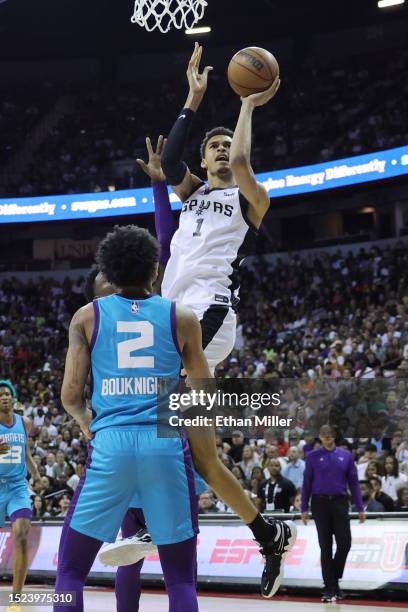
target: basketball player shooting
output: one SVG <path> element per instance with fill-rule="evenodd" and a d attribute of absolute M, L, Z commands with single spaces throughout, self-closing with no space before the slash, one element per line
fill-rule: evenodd
<path fill-rule="evenodd" d="M 14 413 L 13 406 L 16 395 L 15 389 L 11 382 L 1 379 L 0 384 L 0 527 L 4 526 L 5 516 L 10 517 L 15 545 L 15 557 L 13 569 L 13 577 L 12 594 L 15 605 L 11 605 L 7 608 L 7 612 L 16 612 L 21 609 L 18 605 L 18 597 L 21 593 L 25 582 L 28 566 L 28 536 L 31 526 L 32 510 L 26 478 L 27 466 L 35 482 L 40 476 L 37 467 L 32 458 L 27 439 L 31 429 L 31 422 L 27 417 L 23 417 Z"/>
<path fill-rule="evenodd" d="M 207 184 L 192 173 L 182 159 L 184 149 L 194 118 L 207 89 L 208 75 L 213 67 L 207 66 L 200 74 L 200 62 L 203 49 L 196 43 L 187 71 L 189 90 L 186 102 L 169 135 L 162 156 L 162 167 L 167 180 L 183 203 L 179 226 L 172 239 L 171 252 L 162 283 L 162 295 L 191 307 L 201 322 L 203 337 L 203 346 L 211 371 L 229 355 L 235 343 L 236 327 L 236 316 L 234 309 L 237 303 L 239 290 L 237 272 L 244 254 L 249 252 L 253 241 L 270 204 L 267 191 L 256 179 L 250 163 L 252 114 L 255 107 L 265 104 L 277 93 L 280 82 L 278 77 L 267 91 L 242 98 L 241 112 L 234 132 L 224 127 L 216 127 L 207 133 L 201 145 L 201 166 L 207 175 Z"/>
<path fill-rule="evenodd" d="M 171 242 L 171 252 L 162 283 L 162 295 L 187 305 L 194 311 L 200 321 L 202 334 L 202 344 L 211 372 L 231 352 L 235 341 L 236 316 L 233 307 L 238 302 L 238 285 L 235 274 L 249 241 L 259 227 L 269 206 L 269 198 L 263 186 L 257 183 L 250 164 L 251 120 L 253 109 L 271 99 L 279 87 L 279 78 L 268 91 L 242 99 L 242 107 L 235 133 L 222 127 L 209 131 L 201 145 L 202 167 L 207 171 L 208 185 L 192 174 L 181 159 L 194 114 L 203 99 L 207 86 L 209 66 L 200 74 L 199 70 L 202 48 L 196 44 L 187 72 L 190 89 L 186 103 L 169 135 L 161 160 L 164 173 L 183 203 L 179 226 Z M 295 543 L 296 527 L 292 522 L 275 521 L 267 522 L 256 510 L 237 481 L 219 460 L 215 451 L 214 432 L 210 429 L 205 432 L 198 428 L 190 428 L 188 432 L 195 465 L 199 473 L 220 498 L 232 508 L 251 529 L 266 559 L 261 590 L 264 597 L 272 597 L 279 588 L 283 574 L 283 558 Z M 128 542 L 112 544 L 119 559 L 121 546 L 129 554 Z M 135 561 L 140 558 L 134 545 Z M 161 234 L 168 236 L 166 232 L 161 227 Z M 149 149 L 149 164 L 152 155 Z M 141 166 L 146 171 L 146 163 Z"/>
<path fill-rule="evenodd" d="M 228 356 L 234 346 L 236 334 L 236 315 L 234 309 L 238 302 L 239 287 L 237 273 L 244 254 L 248 252 L 270 204 L 267 191 L 256 179 L 250 161 L 253 110 L 273 99 L 280 85 L 279 75 L 268 90 L 241 99 L 241 109 L 234 133 L 225 127 L 216 127 L 207 133 L 201 145 L 201 166 L 207 175 L 207 184 L 191 172 L 181 157 L 196 113 L 206 92 L 211 65 L 199 72 L 203 48 L 196 43 L 187 70 L 189 91 L 186 102 L 169 135 L 162 156 L 162 167 L 167 180 L 183 203 L 179 225 L 171 242 L 171 252 L 162 283 L 162 295 L 190 307 L 201 322 L 203 348 L 211 371 Z M 213 446 L 214 432 L 209 429 L 204 433 L 200 428 L 189 428 L 188 433 L 195 465 L 199 473 L 220 498 L 236 512 L 252 531 L 266 560 L 261 583 L 261 594 L 268 598 L 275 594 L 282 581 L 284 556 L 293 547 L 296 537 L 296 526 L 290 521 L 266 521 L 253 505 L 233 476 L 222 463 L 211 456 L 207 450 Z"/>

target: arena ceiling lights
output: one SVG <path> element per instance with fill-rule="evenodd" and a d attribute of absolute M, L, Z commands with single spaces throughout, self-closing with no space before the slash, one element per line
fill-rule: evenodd
<path fill-rule="evenodd" d="M 398 5 L 401 5 L 405 3 L 405 0 L 378 0 L 378 8 L 386 8 Z"/>

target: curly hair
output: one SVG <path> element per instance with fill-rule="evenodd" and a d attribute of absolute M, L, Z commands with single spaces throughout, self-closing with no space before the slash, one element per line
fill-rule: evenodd
<path fill-rule="evenodd" d="M 118 287 L 137 286 L 152 280 L 159 257 L 159 243 L 146 229 L 133 225 L 117 226 L 99 243 L 96 255 L 96 264 L 109 282 Z"/>
<path fill-rule="evenodd" d="M 219 135 L 223 135 L 233 137 L 234 133 L 233 131 L 229 129 L 222 126 L 220 126 L 212 129 L 206 133 L 204 138 L 200 146 L 200 151 L 201 159 L 204 159 L 205 155 L 205 151 L 208 141 L 213 137 Z"/>
<path fill-rule="evenodd" d="M 4 387 L 8 388 L 13 398 L 13 399 L 17 399 L 17 394 L 16 389 L 13 384 L 10 380 L 0 380 L 0 387 Z"/>
<path fill-rule="evenodd" d="M 94 263 L 85 279 L 85 281 L 83 289 L 83 293 L 87 303 L 94 301 L 95 293 L 94 288 L 95 280 L 99 272 L 98 268 Z"/>

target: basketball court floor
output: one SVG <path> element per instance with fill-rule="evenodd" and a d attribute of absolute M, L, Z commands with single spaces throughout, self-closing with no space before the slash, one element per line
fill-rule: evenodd
<path fill-rule="evenodd" d="M 249 612 L 256 611 L 297 612 L 324 612 L 328 611 L 343 612 L 363 612 L 366 608 L 373 612 L 380 612 L 388 609 L 393 612 L 401 612 L 406 611 L 408 607 L 406 602 L 371 602 L 367 601 L 355 602 L 347 601 L 334 604 L 324 604 L 314 599 L 309 600 L 305 598 L 291 599 L 284 597 L 274 598 L 270 600 L 264 600 L 249 596 L 207 595 L 199 597 L 199 612 Z M 116 608 L 115 596 L 112 590 L 87 589 L 85 593 L 85 612 L 114 612 Z M 168 599 L 164 593 L 144 593 L 141 598 L 140 605 L 140 612 L 168 612 Z M 21 609 L 25 612 L 49 612 L 53 609 L 49 606 L 26 606 Z"/>

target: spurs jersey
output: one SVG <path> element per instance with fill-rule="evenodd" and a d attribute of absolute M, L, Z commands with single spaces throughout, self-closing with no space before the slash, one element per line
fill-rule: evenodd
<path fill-rule="evenodd" d="M 209 189 L 206 184 L 201 184 L 183 204 L 178 229 L 171 240 L 171 255 L 166 268 L 162 284 L 162 296 L 177 301 L 194 308 L 219 304 L 234 306 L 238 300 L 237 270 L 244 257 L 251 252 L 256 234 L 256 230 L 246 218 L 248 203 L 236 187 Z"/>

